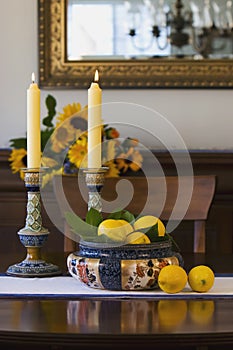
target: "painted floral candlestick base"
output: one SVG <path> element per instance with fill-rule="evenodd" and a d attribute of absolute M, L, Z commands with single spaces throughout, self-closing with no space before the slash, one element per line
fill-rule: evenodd
<path fill-rule="evenodd" d="M 26 257 L 23 261 L 8 267 L 6 274 L 19 277 L 38 277 L 58 275 L 62 274 L 57 266 L 50 263 L 48 263 L 41 258 L 41 249 L 47 240 L 48 239 L 49 231 L 42 226 L 40 198 L 40 175 L 41 169 L 24 169 L 25 176 L 24 178 L 28 196 L 27 203 L 27 214 L 25 227 L 21 229 L 18 233 L 20 241 L 25 247 L 27 249 L 27 253 Z"/>
<path fill-rule="evenodd" d="M 92 168 L 94 169 L 89 168 L 83 169 L 83 173 L 85 174 L 85 179 L 88 190 L 88 196 L 89 194 L 88 201 L 88 210 L 90 210 L 90 208 L 94 208 L 99 211 L 101 212 L 102 208 L 101 195 L 101 191 L 104 184 L 105 173 L 107 172 L 108 168 L 109 167 L 103 167 L 99 168 Z"/>

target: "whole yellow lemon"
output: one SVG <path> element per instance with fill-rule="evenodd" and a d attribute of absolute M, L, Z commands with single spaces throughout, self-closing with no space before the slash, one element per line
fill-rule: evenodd
<path fill-rule="evenodd" d="M 104 219 L 99 225 L 98 228 L 98 235 L 105 235 L 107 236 L 114 241 L 119 242 L 124 242 L 126 238 L 129 233 L 133 231 L 133 228 L 130 223 L 125 220 L 108 219 Z"/>
<path fill-rule="evenodd" d="M 214 284 L 215 278 L 215 276 L 213 270 L 209 267 L 205 265 L 197 265 L 190 270 L 188 274 L 188 282 L 192 290 L 198 292 L 206 292 L 210 290 Z"/>
<path fill-rule="evenodd" d="M 163 223 L 158 217 L 151 215 L 145 215 L 147 216 L 143 216 L 137 219 L 134 224 L 134 228 L 136 231 L 140 231 L 140 229 L 150 228 L 151 227 L 158 223 L 158 235 L 160 236 L 164 236 L 165 234 L 165 227 Z"/>
<path fill-rule="evenodd" d="M 167 265 L 160 270 L 158 278 L 158 284 L 159 286 L 164 292 L 169 293 L 177 293 L 183 290 L 187 282 L 188 278 L 186 271 L 180 266 L 178 265 Z"/>

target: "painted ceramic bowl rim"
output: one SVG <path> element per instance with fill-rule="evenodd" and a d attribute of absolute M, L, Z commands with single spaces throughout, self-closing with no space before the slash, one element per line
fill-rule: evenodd
<path fill-rule="evenodd" d="M 171 247 L 172 243 L 170 239 L 167 239 L 163 241 L 152 242 L 147 244 L 123 244 L 119 242 L 115 244 L 109 243 L 103 243 L 89 242 L 81 240 L 78 245 L 88 248 L 100 249 L 109 249 L 122 250 L 143 249 L 147 250 L 165 248 Z"/>

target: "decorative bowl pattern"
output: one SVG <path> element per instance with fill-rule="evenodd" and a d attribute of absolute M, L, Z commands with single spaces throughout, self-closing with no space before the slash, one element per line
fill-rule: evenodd
<path fill-rule="evenodd" d="M 43 233 L 41 234 L 37 232 L 33 232 L 30 234 L 18 232 L 19 238 L 20 238 L 20 242 L 26 247 L 41 247 L 44 245 L 48 238 L 48 232 Z"/>
<path fill-rule="evenodd" d="M 84 242 L 80 242 L 78 251 L 70 254 L 67 259 L 68 270 L 71 275 L 83 283 L 93 288 L 113 290 L 141 290 L 154 289 L 158 287 L 157 281 L 159 272 L 163 267 L 169 264 L 179 265 L 183 266 L 183 261 L 182 257 L 179 253 L 172 250 L 172 244 L 170 240 L 159 242 L 148 244 L 134 244 L 112 247 L 94 244 Z"/>

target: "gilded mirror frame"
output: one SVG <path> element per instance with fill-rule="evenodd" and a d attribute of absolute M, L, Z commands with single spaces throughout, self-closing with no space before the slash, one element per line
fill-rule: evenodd
<path fill-rule="evenodd" d="M 138 60 L 100 61 L 68 61 L 66 57 L 66 4 L 67 0 L 38 0 L 39 49 L 39 84 L 41 88 L 56 89 L 84 89 L 88 88 L 93 77 L 95 69 L 98 69 L 101 77 L 101 86 L 104 88 L 114 89 L 127 88 L 135 89 L 136 88 L 144 89 L 149 88 L 233 88 L 233 61 L 230 59 L 205 59 L 196 61 L 188 59 L 150 59 L 142 61 Z"/>

